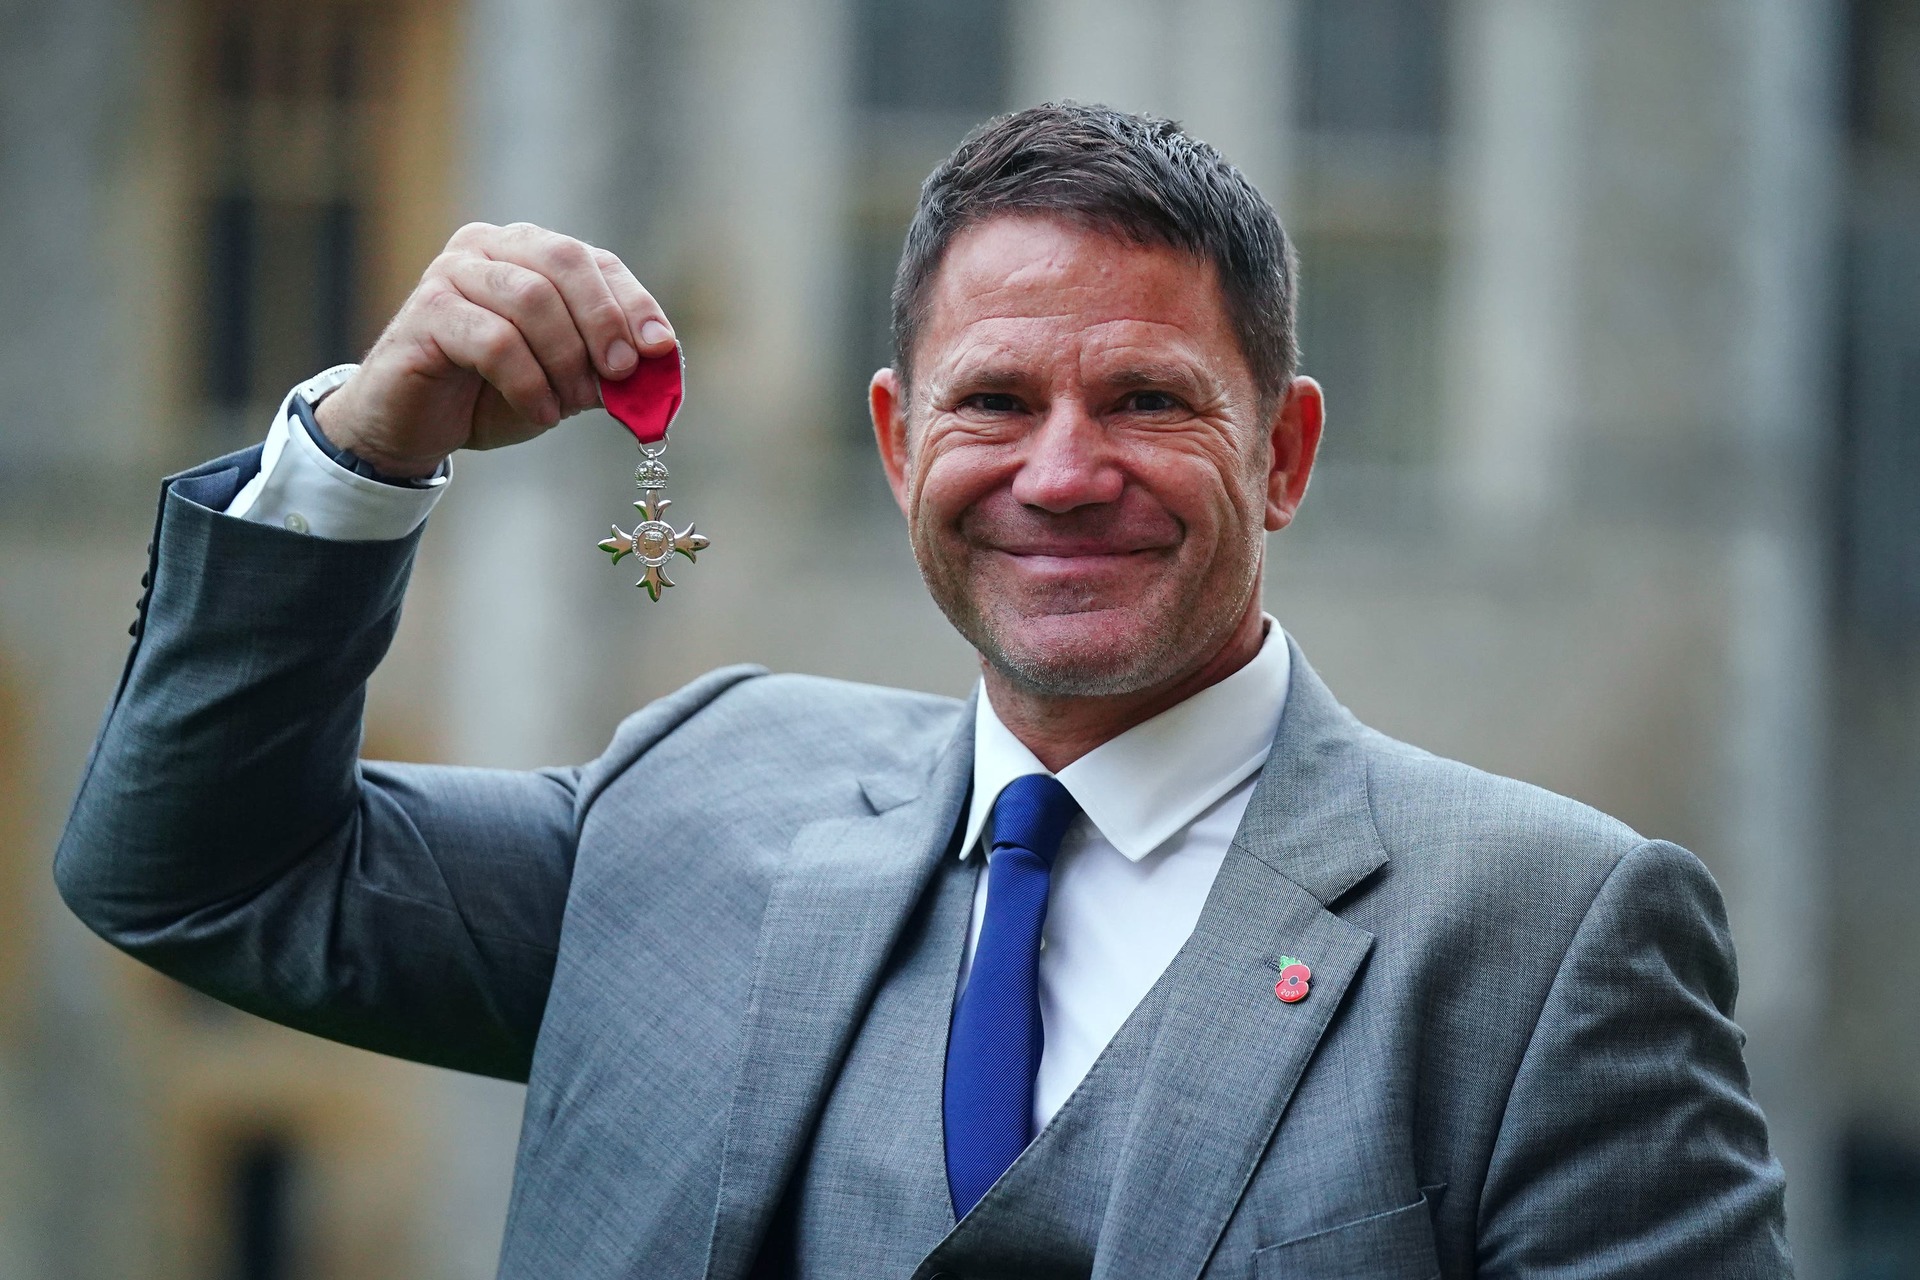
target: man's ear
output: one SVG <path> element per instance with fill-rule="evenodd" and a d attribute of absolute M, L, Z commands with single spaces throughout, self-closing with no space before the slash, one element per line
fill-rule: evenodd
<path fill-rule="evenodd" d="M 1290 525 L 1304 496 L 1324 427 L 1324 399 L 1321 387 L 1313 378 L 1299 375 L 1290 381 L 1270 426 L 1271 451 L 1265 528 L 1272 533 Z"/>
<path fill-rule="evenodd" d="M 869 388 L 869 409 L 880 457 L 890 488 L 903 515 L 909 515 L 909 454 L 906 389 L 896 369 L 884 366 L 873 375 Z"/>

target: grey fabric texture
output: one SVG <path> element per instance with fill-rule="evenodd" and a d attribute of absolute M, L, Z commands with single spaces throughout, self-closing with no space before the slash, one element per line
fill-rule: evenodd
<path fill-rule="evenodd" d="M 1003 1276 L 1181 1277 L 1788 1276 L 1780 1173 L 1749 1091 L 1733 1009 L 1735 963 L 1718 892 L 1696 859 L 1568 800 L 1429 755 L 1366 729 L 1340 707 L 1299 652 L 1279 737 L 1193 936 L 1054 1121 L 960 1224 L 946 1201 L 939 1106 L 944 1043 L 975 870 L 953 857 L 970 781 L 972 709 L 948 699 L 737 667 L 716 672 L 630 716 L 600 759 L 578 768 L 520 773 L 358 761 L 363 685 L 392 638 L 415 543 L 335 543 L 216 515 L 259 464 L 255 449 L 167 482 L 134 649 L 84 776 L 54 867 L 72 909 L 115 945 L 211 994 L 288 1025 L 385 1053 L 529 1082 L 502 1277 Z M 1272 990 L 1282 954 L 1312 966 L 1311 995 L 1287 1005 Z"/>
<path fill-rule="evenodd" d="M 907 1276 L 956 1225 L 943 1156 L 943 1078 L 947 1032 L 981 859 L 944 858 L 934 881 L 897 946 L 854 1041 L 823 1104 L 822 1114 L 787 1193 L 784 1215 L 762 1249 L 762 1275 L 832 1276 L 846 1238 L 864 1239 L 866 1275 Z M 886 1126 L 873 1123 L 879 1113 L 891 1117 Z"/>

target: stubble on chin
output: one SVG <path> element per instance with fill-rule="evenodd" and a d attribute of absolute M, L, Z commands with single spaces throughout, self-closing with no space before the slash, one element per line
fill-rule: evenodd
<path fill-rule="evenodd" d="M 1151 588 L 1136 599 L 1102 606 L 1100 601 L 1084 601 L 1085 608 L 1070 608 L 1067 601 L 1035 602 L 1016 599 L 1017 592 L 992 586 L 976 587 L 968 548 L 942 557 L 917 538 L 913 547 L 925 584 L 941 612 L 995 672 L 1022 690 L 1043 698 L 1110 697 L 1137 693 L 1177 679 L 1226 639 L 1238 617 L 1239 608 L 1220 610 L 1221 618 L 1210 618 L 1198 591 L 1174 592 L 1173 597 L 1156 601 Z"/>
<path fill-rule="evenodd" d="M 1035 695 L 1052 698 L 1117 696 L 1136 693 L 1163 683 L 1177 670 L 1180 655 L 1177 638 L 1162 629 L 1119 624 L 1103 628 L 1093 613 L 1041 620 L 1015 618 L 984 626 L 975 646 L 985 661 L 1007 680 Z M 1049 622 L 1071 619 L 1084 619 L 1082 626 L 1047 626 Z M 1031 632 L 1052 629 L 1056 634 L 1042 638 Z"/>

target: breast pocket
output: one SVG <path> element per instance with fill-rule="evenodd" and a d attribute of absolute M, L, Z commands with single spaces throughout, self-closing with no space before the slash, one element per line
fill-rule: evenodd
<path fill-rule="evenodd" d="M 1253 1254 L 1255 1280 L 1430 1280 L 1440 1273 L 1427 1199 L 1258 1250 Z"/>

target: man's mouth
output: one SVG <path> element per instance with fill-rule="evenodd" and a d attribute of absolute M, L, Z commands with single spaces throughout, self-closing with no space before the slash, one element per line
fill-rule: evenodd
<path fill-rule="evenodd" d="M 1020 577 L 1042 584 L 1089 583 L 1094 580 L 1138 573 L 1152 562 L 1169 554 L 1171 548 L 1118 546 L 1110 544 L 1084 543 L 1061 546 L 1056 544 L 988 548 Z"/>
<path fill-rule="evenodd" d="M 1149 554 L 1170 549 L 1166 544 L 1141 541 L 1119 541 L 1108 538 L 1051 538 L 1043 540 L 989 543 L 987 549 L 1017 558 L 1066 560 L 1079 559 L 1105 559 Z"/>

